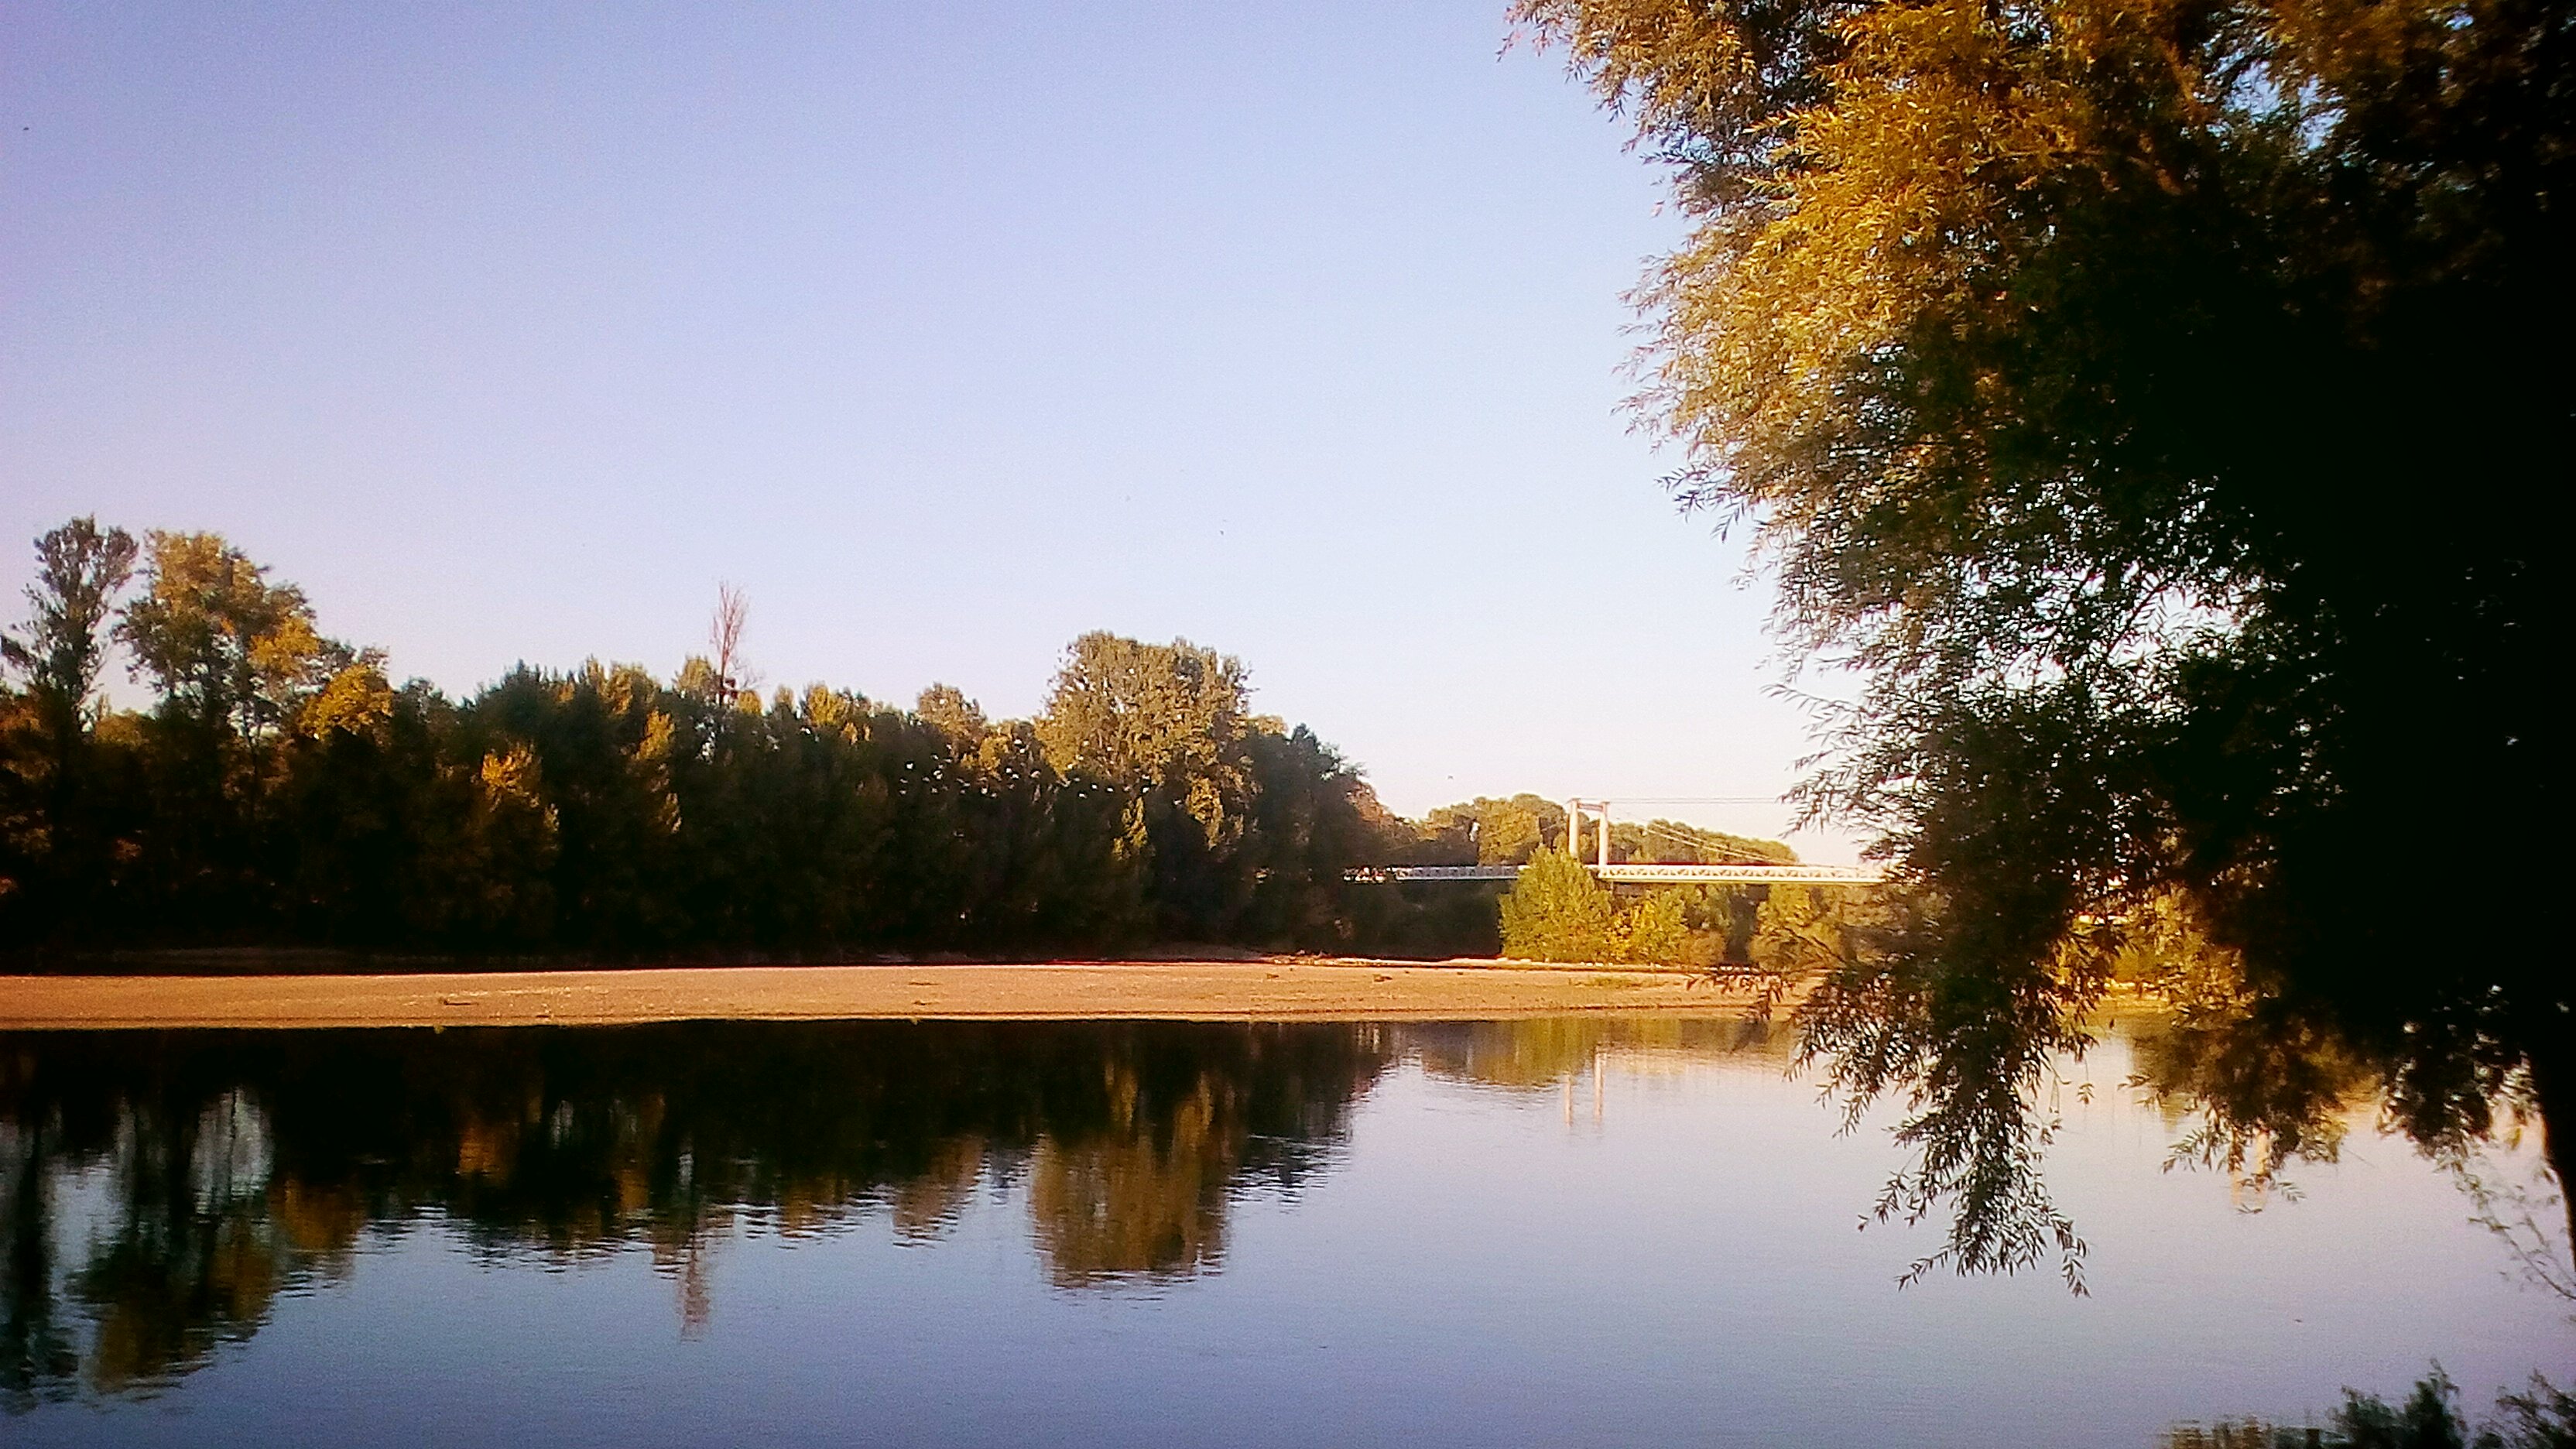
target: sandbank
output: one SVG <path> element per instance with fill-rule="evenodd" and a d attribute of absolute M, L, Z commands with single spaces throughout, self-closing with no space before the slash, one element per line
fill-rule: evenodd
<path fill-rule="evenodd" d="M 0 976 L 0 1029 L 287 1028 L 602 1025 L 691 1020 L 998 1019 L 1326 1020 L 1369 1021 L 1498 1019 L 1600 1013 L 1733 1017 L 1751 1004 L 1752 990 L 1692 971 L 1631 967 L 1571 967 L 1476 961 L 1425 963 L 1335 958 L 1280 958 L 1268 960 L 760 966 L 391 974 Z"/>

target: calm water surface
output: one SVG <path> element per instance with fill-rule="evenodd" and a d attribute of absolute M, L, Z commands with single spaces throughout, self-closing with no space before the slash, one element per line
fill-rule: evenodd
<path fill-rule="evenodd" d="M 2576 1365 L 2575 1305 L 2527 1284 L 2450 1177 L 2361 1121 L 2338 1164 L 2299 1171 L 2300 1197 L 2251 1212 L 2222 1175 L 2160 1170 L 2180 1126 L 2125 1088 L 2133 1043 L 2119 1035 L 2069 1073 L 2051 1182 L 2091 1243 L 2089 1298 L 2049 1276 L 1893 1284 L 1933 1231 L 1855 1227 L 1895 1157 L 1877 1129 L 1842 1137 L 1810 1084 L 1786 1080 L 1781 1042 L 1741 1024 L 1589 1021 L 1422 1026 L 832 1024 L 354 1033 L 139 1033 L 0 1036 L 0 1439 L 12 1444 L 1337 1444 L 2150 1445 L 2178 1419 L 2323 1413 L 2345 1383 L 2399 1392 L 2437 1356 L 2477 1407 L 2533 1371 Z"/>

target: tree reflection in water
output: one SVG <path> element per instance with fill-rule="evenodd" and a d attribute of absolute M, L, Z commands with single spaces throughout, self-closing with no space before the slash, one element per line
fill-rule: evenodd
<path fill-rule="evenodd" d="M 2135 1070 L 2129 1085 L 2162 1110 L 2175 1137 L 2168 1162 L 2223 1171 L 2246 1209 L 2260 1208 L 2299 1163 L 2333 1163 L 2354 1125 L 2372 1125 L 2403 1132 L 2452 1176 L 2471 1205 L 2471 1219 L 2500 1240 L 2525 1281 L 2575 1301 L 2567 1202 L 2546 1155 L 2521 1150 L 2544 1126 L 2528 1076 L 2512 1080 L 2492 1101 L 2470 1073 L 2426 1091 L 2425 1072 L 2403 1081 L 2407 1066 L 2359 1050 L 2331 1024 L 2278 999 L 2203 986 L 2168 992 L 2161 1004 L 2128 1017 Z"/>
<path fill-rule="evenodd" d="M 1551 1091 L 1607 1061 L 1626 1071 L 1725 1058 L 1789 1070 L 1799 1059 L 1794 1028 L 1745 1020 L 1575 1019 L 1401 1026 L 1116 1024 L 738 1024 L 423 1032 L 64 1033 L 0 1036 L 0 1405 L 154 1391 L 262 1326 L 278 1296 L 345 1279 L 363 1247 L 428 1224 L 484 1261 L 562 1264 L 642 1249 L 673 1285 L 684 1334 L 708 1322 L 710 1254 L 746 1226 L 794 1239 L 878 1220 L 901 1239 L 937 1238 L 983 1196 L 1015 1200 L 1048 1281 L 1069 1291 L 1187 1278 L 1222 1264 L 1230 1209 L 1249 1191 L 1294 1189 L 1337 1148 L 1356 1100 L 1398 1060 L 1446 1080 L 1512 1092 Z M 2336 1039 L 2287 1016 L 2186 1005 L 2126 1020 L 2138 1088 L 2167 1111 L 2180 1156 L 2215 1165 L 2259 1191 L 2290 1162 L 2331 1158 L 2350 1125 L 2381 1109 L 2377 1073 Z"/>
<path fill-rule="evenodd" d="M 1400 1038 L 1408 1054 L 1434 1075 L 1487 1087 L 1552 1090 L 1573 1076 L 1591 1069 L 1602 1054 L 1615 1055 L 1624 1065 L 1637 1066 L 1665 1056 L 1683 1062 L 1718 1057 L 1767 1061 L 1787 1071 L 1793 1060 L 1794 1034 L 1780 1023 L 1756 1018 L 1609 1018 L 1593 1017 L 1424 1024 L 1405 1028 Z"/>
<path fill-rule="evenodd" d="M 984 1184 L 1023 1185 L 1033 1238 L 1055 1284 L 1075 1288 L 1201 1273 L 1221 1261 L 1229 1199 L 1252 1187 L 1292 1188 L 1334 1148 L 1353 1104 L 1394 1055 L 1381 1027 L 836 1023 L 433 1032 L 27 1034 L 0 1043 L 0 1394 L 13 1409 L 78 1393 L 146 1392 L 205 1363 L 217 1345 L 256 1331 L 279 1294 L 344 1277 L 363 1239 L 436 1219 L 487 1259 L 583 1260 L 642 1245 L 676 1285 L 684 1332 L 707 1320 L 706 1256 L 722 1235 L 750 1223 L 790 1236 L 830 1231 L 881 1211 L 901 1236 L 938 1235 Z"/>

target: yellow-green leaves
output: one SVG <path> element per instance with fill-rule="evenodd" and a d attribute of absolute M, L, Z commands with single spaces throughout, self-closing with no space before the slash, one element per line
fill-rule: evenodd
<path fill-rule="evenodd" d="M 321 637 L 301 589 L 268 581 L 266 571 L 216 534 L 155 532 L 149 535 L 143 594 L 127 606 L 118 633 L 176 710 L 239 740 L 260 740 L 294 724 L 308 700 L 357 660 L 354 650 Z"/>
<path fill-rule="evenodd" d="M 1241 833 L 1251 787 L 1245 673 L 1240 661 L 1182 640 L 1159 646 L 1096 631 L 1074 640 L 1036 727 L 1049 759 L 1061 771 L 1173 799 L 1204 833 L 1207 848 L 1222 849 Z"/>
<path fill-rule="evenodd" d="M 1690 959 L 1691 936 L 1683 900 L 1677 893 L 1658 890 L 1625 907 L 1573 856 L 1559 850 L 1541 850 L 1500 902 L 1503 955 L 1517 959 L 1583 963 L 1678 964 Z"/>
<path fill-rule="evenodd" d="M 334 731 L 365 734 L 382 726 L 391 717 L 395 694 L 375 660 L 369 657 L 336 671 L 325 685 L 305 702 L 296 718 L 298 733 L 319 737 Z"/>

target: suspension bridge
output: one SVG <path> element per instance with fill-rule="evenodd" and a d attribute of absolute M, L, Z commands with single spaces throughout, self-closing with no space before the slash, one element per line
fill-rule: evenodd
<path fill-rule="evenodd" d="M 1747 859 L 1727 862 L 1612 860 L 1612 800 L 1599 798 L 1579 798 L 1567 800 L 1565 841 L 1571 849 L 1581 844 L 1586 815 L 1592 819 L 1596 858 L 1585 865 L 1603 882 L 1643 884 L 1789 884 L 1844 885 L 1876 883 L 1884 877 L 1882 868 L 1874 866 L 1842 866 Z M 1348 873 L 1350 880 L 1376 882 L 1508 880 L 1517 878 L 1527 866 L 1511 864 L 1486 865 L 1395 865 L 1357 868 Z M 1743 805 L 1779 803 L 1757 797 L 1657 797 L 1649 802 L 1631 798 L 1626 803 Z M 1651 835 L 1654 826 L 1640 821 Z"/>

